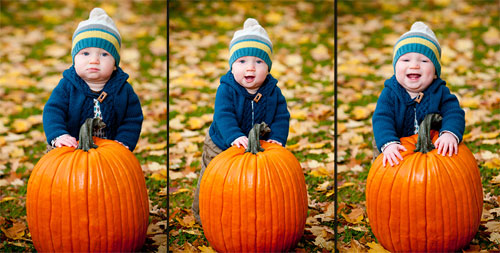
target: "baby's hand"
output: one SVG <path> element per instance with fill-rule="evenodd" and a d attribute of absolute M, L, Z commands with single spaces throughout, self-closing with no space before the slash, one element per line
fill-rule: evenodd
<path fill-rule="evenodd" d="M 246 136 L 242 136 L 234 140 L 231 144 L 231 145 L 235 145 L 239 148 L 241 146 L 245 148 L 246 149 L 247 149 L 248 143 L 248 138 Z"/>
<path fill-rule="evenodd" d="M 65 134 L 60 136 L 55 140 L 54 145 L 56 147 L 68 146 L 71 147 L 77 147 L 77 143 L 76 138 L 73 137 L 68 134 Z"/>
<path fill-rule="evenodd" d="M 271 139 L 270 139 L 268 140 L 267 141 L 267 142 L 272 143 L 278 144 L 282 146 L 283 146 L 281 142 Z"/>
<path fill-rule="evenodd" d="M 454 154 L 458 154 L 458 144 L 456 139 L 451 133 L 445 132 L 436 140 L 434 144 L 437 150 L 437 155 L 442 154 L 440 155 L 445 156 L 448 151 L 450 153 L 448 153 L 450 157 Z"/>
<path fill-rule="evenodd" d="M 119 143 L 128 149 L 130 148 L 121 142 L 117 140 L 114 140 Z"/>
<path fill-rule="evenodd" d="M 399 163 L 398 159 L 403 161 L 403 158 L 400 153 L 399 150 L 406 151 L 406 149 L 403 145 L 396 143 L 388 145 L 384 150 L 383 153 L 384 157 L 383 160 L 383 164 L 384 168 L 386 166 L 386 162 L 389 161 L 389 163 L 392 167 L 394 164 L 398 165 Z"/>

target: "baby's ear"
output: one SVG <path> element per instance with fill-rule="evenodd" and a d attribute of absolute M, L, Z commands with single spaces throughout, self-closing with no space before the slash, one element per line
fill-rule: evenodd
<path fill-rule="evenodd" d="M 115 65 L 113 69 L 113 70 L 117 70 L 116 65 Z"/>

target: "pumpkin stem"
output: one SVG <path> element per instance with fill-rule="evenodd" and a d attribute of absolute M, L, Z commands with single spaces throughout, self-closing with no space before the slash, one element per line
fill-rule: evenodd
<path fill-rule="evenodd" d="M 94 129 L 98 129 L 103 128 L 107 125 L 99 118 L 88 118 L 81 127 L 79 133 L 79 143 L 77 149 L 80 149 L 87 152 L 91 149 L 94 148 L 94 149 L 98 147 L 93 141 L 93 137 L 92 139 Z"/>
<path fill-rule="evenodd" d="M 265 134 L 270 132 L 271 130 L 268 125 L 264 122 L 263 122 L 259 124 L 255 124 L 251 130 L 250 130 L 248 138 L 248 146 L 245 152 L 250 152 L 254 155 L 265 150 L 260 146 L 260 135 L 265 135 Z"/>
<path fill-rule="evenodd" d="M 415 152 L 420 152 L 425 154 L 426 153 L 432 151 L 435 147 L 432 142 L 432 139 L 430 133 L 431 129 L 439 129 L 441 124 L 442 118 L 441 114 L 434 113 L 432 114 L 427 114 L 424 119 L 421 123 L 419 127 L 417 142 Z"/>

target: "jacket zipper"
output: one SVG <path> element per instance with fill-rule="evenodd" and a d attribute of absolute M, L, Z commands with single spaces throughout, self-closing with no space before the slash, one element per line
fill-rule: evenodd
<path fill-rule="evenodd" d="M 252 127 L 253 127 L 255 123 L 254 122 L 254 101 L 251 101 L 252 111 Z"/>

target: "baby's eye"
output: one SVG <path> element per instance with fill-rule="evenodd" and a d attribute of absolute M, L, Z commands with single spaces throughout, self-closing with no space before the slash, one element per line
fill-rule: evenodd
<path fill-rule="evenodd" d="M 421 61 L 423 62 L 429 62 L 429 61 L 425 59 L 423 60 Z"/>
<path fill-rule="evenodd" d="M 109 54 L 105 52 L 101 54 L 103 57 L 104 55 L 104 57 L 109 55 Z"/>
<path fill-rule="evenodd" d="M 245 60 L 239 60 L 238 62 L 243 64 L 244 62 L 245 64 Z"/>
<path fill-rule="evenodd" d="M 86 56 L 90 55 L 89 54 L 88 52 L 82 52 L 81 54 L 85 55 Z"/>
<path fill-rule="evenodd" d="M 409 59 L 402 59 L 403 62 L 409 62 Z"/>

